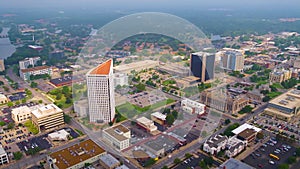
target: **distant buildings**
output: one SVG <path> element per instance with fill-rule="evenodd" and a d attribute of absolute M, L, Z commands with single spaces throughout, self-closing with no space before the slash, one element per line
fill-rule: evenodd
<path fill-rule="evenodd" d="M 9 163 L 9 159 L 7 154 L 1 144 L 0 146 L 0 165 L 1 165 Z"/>
<path fill-rule="evenodd" d="M 88 103 L 89 107 L 89 111 L 88 115 L 89 115 L 90 122 L 105 122 L 107 123 L 112 121 L 115 116 L 115 106 L 114 91 L 113 68 L 113 63 L 112 59 L 109 60 L 101 64 L 97 67 L 92 69 L 86 74 L 87 84 Z"/>
<path fill-rule="evenodd" d="M 293 89 L 277 97 L 270 101 L 269 100 L 268 106 L 264 111 L 265 114 L 269 115 L 278 119 L 286 121 L 290 121 L 294 116 L 299 114 L 300 110 L 300 90 Z"/>
<path fill-rule="evenodd" d="M 105 150 L 99 146 L 91 140 L 87 140 L 85 141 L 79 142 L 79 143 L 56 152 L 52 153 L 47 156 L 47 162 L 49 166 L 50 169 L 69 169 L 82 168 L 84 167 L 86 163 L 92 163 L 97 161 L 100 160 L 100 157 L 106 154 Z"/>
<path fill-rule="evenodd" d="M 60 108 L 53 104 L 48 104 L 48 105 L 40 107 L 32 111 L 32 123 L 40 130 L 38 131 L 47 130 L 56 127 L 57 127 L 64 124 L 64 121 L 63 112 Z"/>
<path fill-rule="evenodd" d="M 34 57 L 32 58 L 26 58 L 23 60 L 19 61 L 19 68 L 22 69 L 27 69 L 29 66 L 34 67 L 38 64 L 36 63 L 42 59 L 39 57 Z"/>
<path fill-rule="evenodd" d="M 122 58 L 130 55 L 131 53 L 127 51 L 119 50 L 110 50 L 112 51 L 108 51 L 106 54 L 107 57 L 112 58 Z"/>
<path fill-rule="evenodd" d="M 294 62 L 293 67 L 297 69 L 300 69 L 300 59 L 296 59 Z"/>
<path fill-rule="evenodd" d="M 210 80 L 214 78 L 215 60 L 215 54 L 211 53 L 203 52 L 199 52 L 195 53 L 192 53 L 191 56 L 191 63 L 190 63 L 192 75 L 200 78 L 201 82 L 206 82 L 204 81 Z"/>
<path fill-rule="evenodd" d="M 128 86 L 128 75 L 127 75 L 124 73 L 115 73 L 114 76 L 114 87 L 119 86 Z"/>
<path fill-rule="evenodd" d="M 280 69 L 274 69 L 271 73 L 270 71 L 269 79 L 270 83 L 280 83 L 284 81 L 289 80 L 292 76 L 292 71 L 288 70 Z"/>
<path fill-rule="evenodd" d="M 195 101 L 189 99 L 185 99 L 181 101 L 181 107 L 184 111 L 194 114 L 201 115 L 205 113 L 206 106 L 205 105 Z"/>
<path fill-rule="evenodd" d="M 61 51 L 60 50 L 52 52 L 49 54 L 49 58 L 52 59 L 62 59 L 65 55 L 64 56 L 64 51 Z"/>
<path fill-rule="evenodd" d="M 0 59 L 0 72 L 5 71 L 5 68 L 4 59 Z"/>
<path fill-rule="evenodd" d="M 129 129 L 122 125 L 117 125 L 112 127 L 111 127 L 104 130 L 103 133 L 103 139 L 112 146 L 116 148 L 116 149 L 120 151 L 129 147 L 130 145 L 130 143 L 131 133 Z"/>
<path fill-rule="evenodd" d="M 48 66 L 38 66 L 36 67 L 24 69 L 20 69 L 20 76 L 24 81 L 29 80 L 30 80 L 30 76 L 33 75 L 42 75 L 47 74 L 51 76 L 52 74 L 52 68 Z"/>
<path fill-rule="evenodd" d="M 221 59 L 221 67 L 228 70 L 237 71 L 242 71 L 244 67 L 244 57 L 242 53 L 238 51 L 225 51 L 222 56 Z"/>

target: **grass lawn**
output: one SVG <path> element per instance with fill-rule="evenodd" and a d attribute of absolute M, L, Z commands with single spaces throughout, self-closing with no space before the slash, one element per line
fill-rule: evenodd
<path fill-rule="evenodd" d="M 169 104 L 175 102 L 175 100 L 167 98 L 169 99 L 165 100 L 164 100 L 160 102 L 156 103 L 152 105 L 151 106 L 151 110 L 157 109 L 158 108 Z"/>
<path fill-rule="evenodd" d="M 183 93 L 184 92 L 186 97 L 189 97 L 195 94 L 199 93 L 199 90 L 197 86 L 193 86 L 191 87 L 187 87 L 183 89 Z"/>
<path fill-rule="evenodd" d="M 81 130 L 77 129 L 74 130 L 81 136 L 85 135 L 84 134 Z"/>
<path fill-rule="evenodd" d="M 87 117 L 83 117 L 85 118 L 81 118 L 82 124 L 88 128 L 91 129 L 95 126 L 89 122 L 89 118 Z M 76 128 L 75 130 L 77 131 Z"/>
<path fill-rule="evenodd" d="M 173 84 L 177 83 L 173 80 L 165 80 L 165 82 L 164 80 L 162 84 L 165 86 L 168 86 L 169 84 Z"/>
<path fill-rule="evenodd" d="M 147 111 L 156 109 L 166 105 L 174 102 L 176 100 L 171 99 L 167 99 L 162 101 L 149 106 L 143 107 L 144 108 L 134 105 L 130 104 L 132 103 L 127 102 L 121 105 L 116 107 L 117 111 L 123 116 L 126 118 L 131 118 L 142 113 Z"/>
<path fill-rule="evenodd" d="M 255 82 L 259 85 L 267 84 L 269 82 L 266 80 L 260 80 L 262 81 Z"/>
<path fill-rule="evenodd" d="M 274 98 L 282 94 L 282 92 L 271 92 L 266 95 L 270 97 L 270 98 Z"/>
<path fill-rule="evenodd" d="M 275 83 L 271 85 L 278 89 L 283 89 L 283 86 L 279 83 Z"/>
<path fill-rule="evenodd" d="M 0 121 L 0 126 L 5 126 L 7 124 L 3 121 Z"/>
<path fill-rule="evenodd" d="M 256 72 L 256 70 L 247 70 L 243 72 L 246 74 L 252 74 Z"/>
<path fill-rule="evenodd" d="M 29 131 L 33 134 L 35 135 L 39 133 L 39 132 L 38 128 L 34 126 L 31 120 L 29 120 L 25 122 L 24 125 L 28 130 Z"/>
<path fill-rule="evenodd" d="M 55 100 L 56 104 L 57 105 L 61 105 L 61 108 L 67 108 L 71 106 L 72 106 L 73 103 L 68 104 L 64 103 L 66 102 L 66 99 L 64 95 L 63 94 L 60 100 L 57 100 L 55 95 L 53 95 L 49 94 L 50 97 Z"/>
<path fill-rule="evenodd" d="M 73 105 L 73 103 L 66 103 L 66 98 L 64 94 L 61 93 L 63 92 L 62 91 L 63 87 L 58 87 L 60 88 L 56 88 L 52 90 L 49 93 L 48 91 L 48 96 L 52 98 L 56 103 L 55 104 L 61 108 L 67 108 Z M 69 87 L 69 95 L 71 95 L 71 99 L 73 97 L 72 94 L 72 89 L 69 85 L 68 89 Z M 59 94 L 62 94 L 61 98 L 60 99 L 56 99 L 57 97 L 58 92 Z"/>
<path fill-rule="evenodd" d="M 132 103 L 127 102 L 125 103 L 121 105 L 116 107 L 117 111 L 123 116 L 127 118 L 131 118 L 134 117 L 134 116 L 142 113 L 141 109 L 144 109 L 137 106 L 130 104 Z"/>

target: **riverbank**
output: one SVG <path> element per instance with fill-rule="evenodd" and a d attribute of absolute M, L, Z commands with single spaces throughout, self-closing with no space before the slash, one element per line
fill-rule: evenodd
<path fill-rule="evenodd" d="M 0 38 L 0 59 L 5 59 L 9 57 L 16 51 L 16 47 L 13 45 L 11 43 L 10 39 L 8 37 L 8 33 L 10 29 L 11 28 L 4 27 L 3 29 L 2 27 L 2 32 L 0 33 L 0 37 L 6 37 L 4 38 Z"/>

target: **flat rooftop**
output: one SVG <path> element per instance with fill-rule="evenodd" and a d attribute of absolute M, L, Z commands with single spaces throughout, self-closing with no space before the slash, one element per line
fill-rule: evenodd
<path fill-rule="evenodd" d="M 83 81 L 84 79 L 77 76 L 66 76 L 64 77 L 52 79 L 50 80 L 50 84 L 51 83 L 57 86 L 58 85 L 62 84 L 71 83 L 77 81 Z"/>
<path fill-rule="evenodd" d="M 1 144 L 0 146 L 0 155 L 1 155 L 5 153 L 6 153 L 6 152 L 2 146 Z"/>
<path fill-rule="evenodd" d="M 40 118 L 41 118 L 54 114 L 58 113 L 63 112 L 62 109 L 61 109 L 54 104 L 48 104 L 48 105 L 40 107 L 35 110 L 32 111 L 32 113 L 35 117 Z"/>
<path fill-rule="evenodd" d="M 292 89 L 287 92 L 282 94 L 279 96 L 275 98 L 268 102 L 271 104 L 277 105 L 291 109 L 294 109 L 295 107 L 299 107 L 300 103 L 300 90 L 294 89 Z"/>
<path fill-rule="evenodd" d="M 153 116 L 157 118 L 162 120 L 166 120 L 166 115 L 163 114 L 159 112 L 154 112 L 156 113 L 152 113 L 151 116 Z"/>
<path fill-rule="evenodd" d="M 26 69 L 22 69 L 21 72 L 23 73 L 35 71 L 47 69 L 51 68 L 48 66 L 38 66 L 36 67 Z"/>
<path fill-rule="evenodd" d="M 67 148 L 61 150 L 53 153 L 49 155 L 52 159 L 56 159 L 56 161 L 55 165 L 60 169 L 64 169 L 77 164 L 88 159 L 92 158 L 97 155 L 104 153 L 105 153 L 105 150 L 103 149 L 91 140 L 90 139 L 85 141 L 84 141 Z"/>
<path fill-rule="evenodd" d="M 154 122 L 149 119 L 145 117 L 139 117 L 141 118 L 136 119 L 136 121 L 147 126 L 151 125 L 151 124 Z"/>
<path fill-rule="evenodd" d="M 256 133 L 255 129 L 251 128 L 253 129 L 246 128 L 248 129 L 246 129 L 238 134 L 238 136 L 242 137 L 243 138 L 247 138 L 251 136 Z"/>
<path fill-rule="evenodd" d="M 164 149 L 164 151 L 166 151 L 170 150 L 176 146 L 177 142 L 169 138 L 170 137 L 165 135 L 161 135 L 159 136 L 154 140 L 149 141 L 145 143 L 145 145 L 156 151 L 161 151 L 159 150 Z"/>
<path fill-rule="evenodd" d="M 120 162 L 114 157 L 110 154 L 106 154 L 102 156 L 101 155 L 100 159 L 105 165 L 111 168 L 111 167 L 115 167 L 115 166 L 120 164 Z"/>
<path fill-rule="evenodd" d="M 190 82 L 194 82 L 200 80 L 200 78 L 193 76 L 188 76 L 181 79 L 182 80 L 192 83 Z"/>
<path fill-rule="evenodd" d="M 142 150 L 134 150 L 132 153 L 135 158 L 149 158 L 149 155 L 145 152 Z"/>
<path fill-rule="evenodd" d="M 19 107 L 12 109 L 11 113 L 15 115 L 17 115 L 21 113 L 30 113 L 31 111 L 31 109 L 27 106 L 22 106 L 20 107 Z"/>
<path fill-rule="evenodd" d="M 129 129 L 124 126 L 120 124 L 120 125 L 115 126 L 105 129 L 104 132 L 105 132 L 117 139 L 117 140 L 122 141 L 130 138 L 127 137 L 123 135 L 125 134 L 123 133 L 126 133 L 130 131 Z"/>
<path fill-rule="evenodd" d="M 222 164 L 220 165 L 219 169 L 225 169 L 223 168 L 230 169 L 254 169 L 256 168 L 252 167 L 247 164 L 233 158 L 230 158 L 230 159 L 226 161 Z"/>
<path fill-rule="evenodd" d="M 127 64 L 119 65 L 113 68 L 118 72 L 126 72 L 130 70 L 137 69 L 145 67 L 148 67 L 152 65 L 159 65 L 159 62 L 157 61 L 149 60 L 146 60 L 142 61 L 135 61 L 131 63 Z"/>
<path fill-rule="evenodd" d="M 261 130 L 261 129 L 252 125 L 245 123 L 244 124 L 233 130 L 232 133 L 236 134 L 235 135 L 239 134 L 245 130 L 246 129 L 253 129 L 257 132 L 260 132 Z"/>

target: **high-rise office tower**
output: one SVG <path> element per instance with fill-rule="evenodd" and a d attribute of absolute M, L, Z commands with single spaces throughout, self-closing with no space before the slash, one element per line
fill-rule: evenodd
<path fill-rule="evenodd" d="M 223 67 L 225 69 L 236 71 L 242 71 L 244 67 L 244 57 L 242 53 L 237 51 L 227 51 L 223 53 L 221 59 L 221 67 Z"/>
<path fill-rule="evenodd" d="M 193 75 L 193 76 L 198 77 L 200 78 L 201 82 L 205 82 L 206 81 L 214 78 L 215 60 L 215 54 L 213 53 L 202 52 L 198 52 L 196 53 L 192 53 L 190 63 L 191 61 L 190 67 L 191 65 L 191 71 Z"/>
<path fill-rule="evenodd" d="M 86 74 L 87 84 L 87 91 L 88 97 L 89 111 L 88 115 L 89 115 L 90 122 L 96 122 L 100 123 L 103 122 L 107 123 L 112 121 L 115 115 L 115 107 L 114 90 L 113 67 L 113 63 L 112 59 L 109 60 L 92 69 Z"/>

